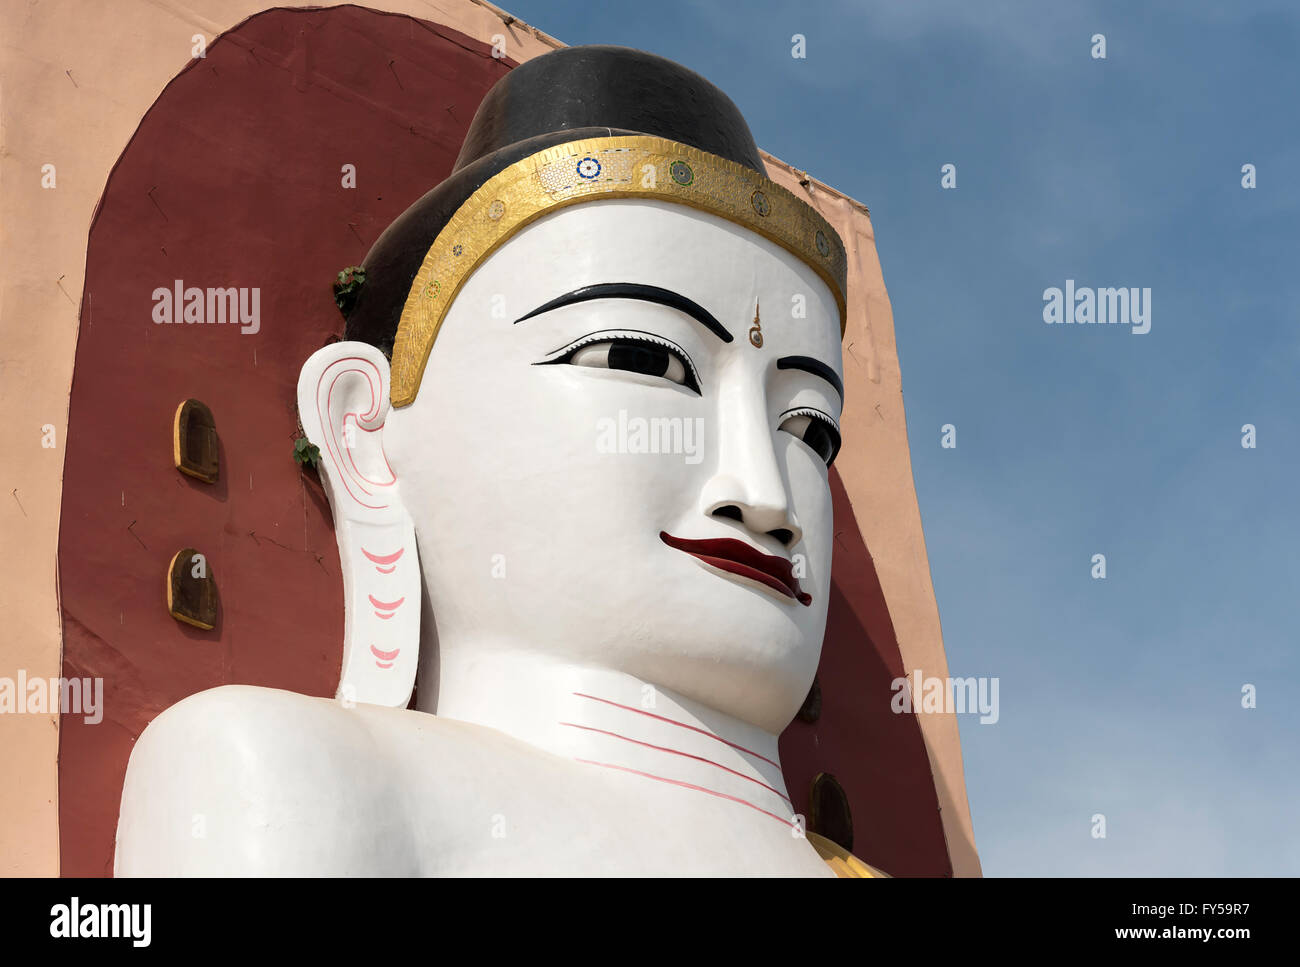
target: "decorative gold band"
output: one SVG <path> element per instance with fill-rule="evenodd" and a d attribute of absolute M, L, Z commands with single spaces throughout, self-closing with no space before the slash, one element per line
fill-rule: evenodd
<path fill-rule="evenodd" d="M 674 202 L 715 214 L 750 229 L 787 249 L 808 264 L 829 285 L 839 308 L 842 334 L 846 323 L 846 256 L 842 241 L 828 222 L 808 204 L 772 181 L 742 165 L 686 145 L 650 136 L 620 136 L 576 141 L 549 148 L 512 164 L 485 182 L 453 215 L 427 252 L 406 299 L 395 340 L 391 369 L 391 405 L 402 408 L 414 401 L 438 328 L 461 286 L 486 257 L 524 226 L 545 214 L 578 202 L 619 198 L 649 198 Z"/>

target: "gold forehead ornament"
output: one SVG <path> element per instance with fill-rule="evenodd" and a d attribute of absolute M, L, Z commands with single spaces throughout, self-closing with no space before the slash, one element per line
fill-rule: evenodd
<path fill-rule="evenodd" d="M 837 302 L 843 336 L 846 324 L 846 254 L 841 238 L 829 223 L 809 204 L 754 170 L 704 151 L 662 138 L 638 135 L 578 140 L 546 149 L 506 167 L 478 188 L 446 223 L 425 256 L 406 298 L 395 339 L 391 365 L 391 403 L 398 408 L 414 402 L 436 334 L 458 291 L 481 262 L 520 229 L 545 214 L 580 202 L 620 198 L 662 199 L 717 215 L 768 238 L 801 259 L 827 283 Z"/>

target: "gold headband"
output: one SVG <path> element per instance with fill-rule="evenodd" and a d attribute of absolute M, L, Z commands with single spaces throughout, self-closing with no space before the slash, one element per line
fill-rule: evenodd
<path fill-rule="evenodd" d="M 842 241 L 828 222 L 806 202 L 757 172 L 727 159 L 669 140 L 641 135 L 580 140 L 549 148 L 514 163 L 488 180 L 466 200 L 442 229 L 425 256 L 406 299 L 395 340 L 391 366 L 391 404 L 398 408 L 414 402 L 436 334 L 459 289 L 483 260 L 520 229 L 545 214 L 582 201 L 622 198 L 650 198 L 678 203 L 711 213 L 750 229 L 787 249 L 811 267 L 829 285 L 839 308 L 842 336 L 846 325 L 846 256 Z"/>

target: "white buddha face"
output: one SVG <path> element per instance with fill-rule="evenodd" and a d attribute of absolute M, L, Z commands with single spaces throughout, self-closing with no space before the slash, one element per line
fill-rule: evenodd
<path fill-rule="evenodd" d="M 413 524 L 441 649 L 527 649 L 564 661 L 626 672 L 776 733 L 786 726 L 805 696 L 818 663 L 830 590 L 832 521 L 827 464 L 838 446 L 842 369 L 838 310 L 830 289 L 809 267 L 774 243 L 716 216 L 666 202 L 627 199 L 588 202 L 553 212 L 520 231 L 480 265 L 464 285 L 440 328 L 414 404 L 389 414 L 382 443 Z"/>

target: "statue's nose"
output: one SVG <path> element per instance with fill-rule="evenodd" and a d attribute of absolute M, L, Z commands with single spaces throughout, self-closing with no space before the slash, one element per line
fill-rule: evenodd
<path fill-rule="evenodd" d="M 729 420 L 718 444 L 720 450 L 717 471 L 705 486 L 702 495 L 702 510 L 706 515 L 736 520 L 756 534 L 769 536 L 788 550 L 802 539 L 802 530 L 792 509 L 788 487 L 776 454 L 772 432 L 759 420 Z"/>
<path fill-rule="evenodd" d="M 705 512 L 711 516 L 732 519 L 742 523 L 749 531 L 771 537 L 784 548 L 791 548 L 802 539 L 802 530 L 783 496 L 778 500 L 764 500 L 737 482 L 730 487 L 727 480 L 716 476 L 709 490 L 715 493 L 724 493 L 732 495 L 708 501 L 706 492 Z"/>

